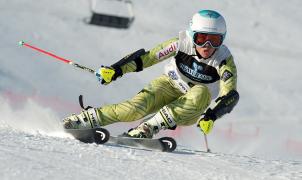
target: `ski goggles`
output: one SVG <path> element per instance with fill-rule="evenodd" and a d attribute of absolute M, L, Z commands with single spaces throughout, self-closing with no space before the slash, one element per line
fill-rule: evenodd
<path fill-rule="evenodd" d="M 206 45 L 208 42 L 213 48 L 217 48 L 221 46 L 224 38 L 222 34 L 211 34 L 199 32 L 195 32 L 193 36 L 193 41 L 195 45 L 202 47 Z"/>

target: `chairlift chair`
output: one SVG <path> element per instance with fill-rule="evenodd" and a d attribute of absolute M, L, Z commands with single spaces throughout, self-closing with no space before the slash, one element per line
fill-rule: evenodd
<path fill-rule="evenodd" d="M 90 19 L 89 24 L 101 26 L 111 27 L 116 28 L 125 29 L 129 28 L 134 20 L 133 5 L 131 1 L 129 0 L 91 0 L 91 4 L 90 9 L 92 14 Z"/>

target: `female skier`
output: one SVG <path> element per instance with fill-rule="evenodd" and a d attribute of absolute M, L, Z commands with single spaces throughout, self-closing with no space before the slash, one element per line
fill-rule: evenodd
<path fill-rule="evenodd" d="M 179 33 L 178 37 L 171 39 L 156 46 L 148 51 L 141 49 L 125 57 L 118 62 L 110 66 L 102 66 L 97 72 L 97 77 L 101 83 L 105 85 L 110 83 L 125 74 L 131 72 L 139 72 L 146 68 L 163 61 L 169 59 L 170 63 L 165 68 L 165 73 L 152 81 L 133 98 L 124 102 L 117 104 L 108 105 L 98 108 L 91 108 L 83 111 L 77 115 L 71 115 L 63 120 L 65 129 L 84 129 L 100 127 L 119 122 L 129 122 L 138 120 L 150 114 L 155 113 L 153 117 L 134 128 L 129 130 L 127 134 L 128 136 L 140 138 L 151 138 L 162 129 L 174 129 L 178 126 L 188 126 L 196 123 L 206 135 L 212 130 L 214 122 L 225 114 L 230 112 L 237 103 L 239 99 L 239 95 L 236 90 L 237 78 L 237 73 L 232 54 L 227 47 L 223 44 L 226 34 L 226 24 L 224 18 L 218 12 L 211 10 L 202 10 L 193 15 L 188 29 Z M 215 86 L 219 88 L 219 94 L 215 101 L 213 108 L 209 108 Z"/>

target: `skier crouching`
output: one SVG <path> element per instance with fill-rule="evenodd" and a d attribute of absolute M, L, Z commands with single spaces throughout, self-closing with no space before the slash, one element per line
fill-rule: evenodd
<path fill-rule="evenodd" d="M 174 129 L 178 126 L 187 126 L 195 124 L 197 122 L 202 131 L 207 134 L 212 130 L 214 122 L 225 114 L 230 113 L 239 100 L 239 95 L 236 90 L 237 80 L 237 73 L 232 54 L 223 43 L 226 33 L 226 24 L 224 19 L 218 12 L 210 10 L 201 10 L 193 16 L 188 30 L 180 32 L 178 37 L 160 44 L 149 51 L 139 50 L 123 58 L 123 59 L 109 67 L 101 67 L 98 72 L 97 76 L 101 83 L 106 85 L 127 73 L 132 72 L 139 72 L 146 68 L 170 58 L 170 62 L 165 68 L 165 73 L 154 80 L 146 87 L 130 100 L 117 104 L 108 105 L 98 108 L 92 108 L 83 111 L 78 115 L 72 115 L 63 120 L 65 129 L 85 129 L 94 128 L 120 122 L 129 122 L 138 120 L 150 114 L 155 113 L 153 117 L 127 132 L 128 136 L 140 138 L 151 138 L 162 129 Z M 214 108 L 209 108 L 213 94 L 209 88 L 215 86 L 219 87 L 219 95 L 215 102 Z"/>

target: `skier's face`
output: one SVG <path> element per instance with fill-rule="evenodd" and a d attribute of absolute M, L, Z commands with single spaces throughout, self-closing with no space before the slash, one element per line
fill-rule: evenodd
<path fill-rule="evenodd" d="M 215 48 L 214 48 L 209 44 L 208 43 L 203 46 L 201 48 L 200 46 L 196 46 L 196 50 L 200 55 L 202 57 L 205 59 L 210 58 L 208 57 L 212 56 L 215 51 Z"/>

